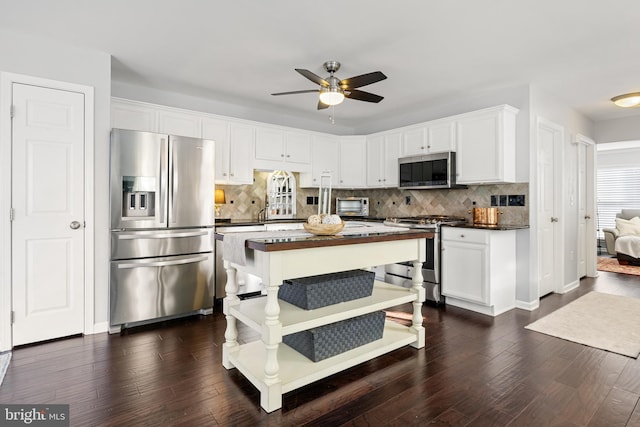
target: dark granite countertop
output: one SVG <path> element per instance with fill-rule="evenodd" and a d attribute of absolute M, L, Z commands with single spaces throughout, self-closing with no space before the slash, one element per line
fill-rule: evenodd
<path fill-rule="evenodd" d="M 524 229 L 528 229 L 530 227 L 527 225 L 515 225 L 499 224 L 495 225 L 479 224 L 468 223 L 464 224 L 459 224 L 453 225 L 446 224 L 442 226 L 461 228 L 481 229 L 503 231 Z"/>
<path fill-rule="evenodd" d="M 287 235 L 291 233 L 286 231 L 276 232 L 279 236 L 274 236 L 267 232 L 269 237 L 261 238 L 258 236 L 253 236 L 247 240 L 245 245 L 247 248 L 266 252 L 308 248 L 346 245 L 387 241 L 427 238 L 434 238 L 434 232 L 421 229 L 412 229 L 398 228 L 398 231 L 380 232 L 364 231 L 355 233 L 324 236 L 308 235 Z M 224 240 L 224 234 L 216 233 L 215 236 L 216 240 Z"/>
<path fill-rule="evenodd" d="M 215 227 L 238 226 L 263 225 L 266 224 L 289 223 L 299 223 L 306 222 L 308 218 L 304 217 L 305 218 L 279 219 L 273 219 L 261 221 L 249 218 L 243 219 L 216 218 L 215 223 Z M 368 217 L 351 217 L 345 216 L 341 218 L 345 221 L 365 221 L 382 222 L 386 218 Z"/>
<path fill-rule="evenodd" d="M 216 218 L 215 222 L 215 226 L 238 226 L 259 225 L 279 223 L 296 223 L 305 222 L 306 218 L 281 219 L 277 219 L 260 221 L 256 219 L 242 219 Z"/>

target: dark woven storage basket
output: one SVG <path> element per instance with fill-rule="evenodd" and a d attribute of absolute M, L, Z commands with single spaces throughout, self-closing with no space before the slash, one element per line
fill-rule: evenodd
<path fill-rule="evenodd" d="M 285 336 L 283 338 L 283 342 L 313 361 L 317 362 L 363 345 L 382 338 L 384 327 L 385 311 L 378 311 L 342 321 Z"/>
<path fill-rule="evenodd" d="M 372 292 L 375 273 L 371 271 L 361 270 L 351 270 L 342 272 L 285 280 L 279 289 L 278 297 L 283 300 L 302 308 L 309 310 L 364 297 L 370 296 Z"/>

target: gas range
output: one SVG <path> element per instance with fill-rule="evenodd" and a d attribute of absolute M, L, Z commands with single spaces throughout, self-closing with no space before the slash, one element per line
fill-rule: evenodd
<path fill-rule="evenodd" d="M 385 220 L 384 224 L 389 226 L 424 229 L 433 232 L 433 236 L 425 239 L 425 259 L 422 266 L 423 287 L 425 288 L 426 299 L 436 303 L 442 303 L 445 299 L 441 296 L 440 267 L 440 226 L 444 224 L 449 225 L 457 225 L 466 223 L 466 219 L 462 217 L 443 215 L 421 215 L 423 216 L 405 217 L 390 217 Z M 413 286 L 412 280 L 414 273 L 414 267 L 412 262 L 401 262 L 401 263 L 385 265 L 385 282 L 405 287 L 409 287 Z"/>
<path fill-rule="evenodd" d="M 443 215 L 422 215 L 424 216 L 404 217 L 389 217 L 384 221 L 384 225 L 411 228 L 417 228 L 439 230 L 439 227 L 444 224 L 451 225 L 466 224 L 466 219 L 462 217 Z"/>

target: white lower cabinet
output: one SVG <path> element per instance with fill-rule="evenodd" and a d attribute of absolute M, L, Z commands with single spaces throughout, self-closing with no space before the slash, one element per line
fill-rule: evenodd
<path fill-rule="evenodd" d="M 515 308 L 516 276 L 516 230 L 498 230 L 451 227 L 444 226 L 441 230 L 442 241 L 441 248 L 441 265 L 442 293 L 446 298 L 447 304 L 475 311 L 484 314 L 494 316 Z"/>

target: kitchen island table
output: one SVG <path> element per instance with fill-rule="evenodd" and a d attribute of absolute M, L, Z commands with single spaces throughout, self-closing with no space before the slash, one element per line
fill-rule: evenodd
<path fill-rule="evenodd" d="M 282 395 L 303 386 L 406 345 L 421 349 L 425 344 L 425 333 L 422 323 L 421 307 L 425 297 L 421 267 L 425 259 L 425 239 L 432 237 L 431 231 L 411 230 L 380 226 L 331 236 L 318 236 L 284 231 L 248 233 L 241 239 L 236 232 L 233 237 L 243 253 L 240 258 L 229 256 L 224 262 L 227 273 L 226 295 L 223 308 L 227 323 L 223 348 L 223 366 L 227 369 L 237 368 L 261 393 L 261 407 L 269 413 L 282 407 Z M 371 296 L 311 310 L 305 310 L 278 299 L 278 290 L 283 280 L 364 268 L 410 260 L 414 266 L 413 286 L 407 289 L 376 281 Z M 283 336 L 362 315 L 409 302 L 413 304 L 412 325 L 407 327 L 391 321 L 385 321 L 383 338 L 318 362 L 313 362 L 288 346 L 281 344 Z M 236 274 L 238 270 L 254 274 L 261 278 L 266 288 L 266 297 L 240 300 L 237 295 Z M 238 344 L 237 320 L 243 323 L 261 334 L 261 340 L 244 344 Z M 225 234 L 216 233 L 216 239 L 224 240 Z"/>

